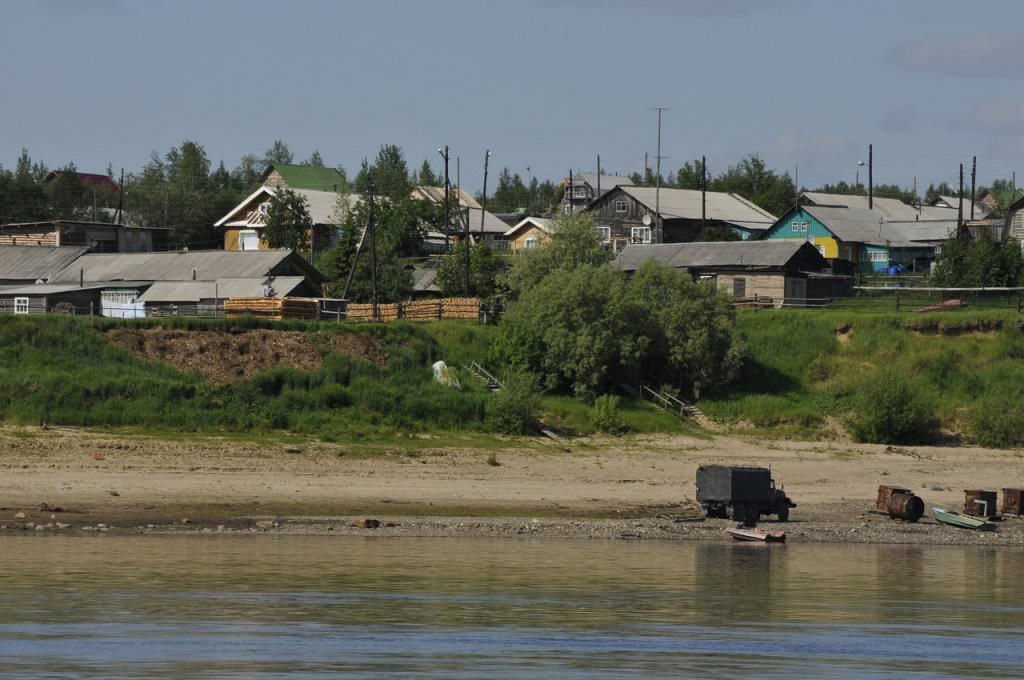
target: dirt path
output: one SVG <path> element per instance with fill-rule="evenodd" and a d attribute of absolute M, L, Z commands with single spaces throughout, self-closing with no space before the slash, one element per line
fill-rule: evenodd
<path fill-rule="evenodd" d="M 166 441 L 141 436 L 113 435 L 70 429 L 8 428 L 0 430 L 0 525 L 16 528 L 23 523 L 111 524 L 128 527 L 175 524 L 188 517 L 191 529 L 250 526 L 256 517 L 272 517 L 300 524 L 299 518 L 339 518 L 361 514 L 411 518 L 459 516 L 483 519 L 499 534 L 522 522 L 501 518 L 538 517 L 556 527 L 582 517 L 654 520 L 658 514 L 670 514 L 693 495 L 696 466 L 707 463 L 771 465 L 776 479 L 800 506 L 792 513 L 815 538 L 826 540 L 842 530 L 896 524 L 869 514 L 879 483 L 905 485 L 915 490 L 930 505 L 960 508 L 965 488 L 1024 487 L 1024 459 L 1020 452 L 966 448 L 892 447 L 848 444 L 750 441 L 720 436 L 712 440 L 668 436 L 572 441 L 563 446 L 526 442 L 486 451 L 431 446 L 431 440 L 372 456 L 356 455 L 343 444 L 309 442 L 298 445 L 222 441 L 212 438 Z M 996 541 L 1024 545 L 1024 521 L 1008 522 Z M 901 543 L 909 539 L 882 531 L 873 540 Z M 814 534 L 814 526 L 829 527 L 823 535 Z M 487 464 L 492 452 L 500 465 Z"/>

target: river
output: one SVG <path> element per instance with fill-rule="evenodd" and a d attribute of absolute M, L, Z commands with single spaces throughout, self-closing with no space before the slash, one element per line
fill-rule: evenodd
<path fill-rule="evenodd" d="M 535 678 L 784 677 L 1020 677 L 1024 670 L 1024 550 L 961 547 L 833 545 L 763 545 L 689 542 L 281 536 L 121 536 L 19 535 L 0 539 L 0 678 L 269 677 Z"/>

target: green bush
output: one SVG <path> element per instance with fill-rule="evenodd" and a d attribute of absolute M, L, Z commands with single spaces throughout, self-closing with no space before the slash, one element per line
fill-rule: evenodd
<path fill-rule="evenodd" d="M 591 413 L 591 422 L 595 429 L 601 432 L 609 434 L 622 434 L 626 428 L 622 417 L 618 410 L 620 397 L 612 395 L 605 395 L 596 398 Z"/>
<path fill-rule="evenodd" d="M 525 434 L 536 431 L 540 409 L 540 396 L 537 386 L 536 378 L 531 374 L 524 372 L 517 372 L 505 379 L 504 388 L 492 394 L 485 407 L 486 424 L 490 429 L 507 434 Z"/>
<path fill-rule="evenodd" d="M 883 373 L 862 384 L 853 412 L 847 416 L 847 424 L 854 439 L 859 442 L 897 444 L 913 444 L 926 443 L 935 439 L 939 423 L 933 402 L 917 384 L 894 374 Z"/>
<path fill-rule="evenodd" d="M 972 408 L 968 416 L 968 425 L 970 433 L 978 444 L 992 448 L 1024 447 L 1024 409 L 1021 405 L 1021 399 L 1018 395 L 1015 399 L 1006 399 L 988 398 Z"/>

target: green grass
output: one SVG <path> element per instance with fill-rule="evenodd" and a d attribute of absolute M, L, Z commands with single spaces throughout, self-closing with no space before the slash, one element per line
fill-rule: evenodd
<path fill-rule="evenodd" d="M 970 432 L 968 415 L 993 398 L 1009 405 L 1024 401 L 1024 335 L 1017 329 L 1021 318 L 1015 311 L 969 309 L 929 314 L 897 313 L 850 313 L 846 310 L 784 310 L 776 312 L 743 312 L 738 316 L 737 329 L 746 339 L 749 357 L 739 380 L 725 390 L 702 399 L 699 406 L 707 415 L 727 423 L 749 423 L 787 437 L 822 434 L 827 417 L 846 418 L 855 407 L 856 397 L 868 380 L 887 372 L 920 386 L 932 399 L 944 429 Z M 1001 322 L 1001 330 L 977 332 L 974 327 L 989 327 Z M 849 333 L 841 336 L 836 332 L 849 326 Z"/>

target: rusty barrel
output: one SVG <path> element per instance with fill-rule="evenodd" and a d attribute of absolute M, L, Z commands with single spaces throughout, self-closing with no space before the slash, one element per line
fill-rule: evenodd
<path fill-rule="evenodd" d="M 1022 516 L 1022 504 L 1024 504 L 1024 489 L 1003 488 L 1003 501 L 1001 510 L 1002 514 Z"/>
<path fill-rule="evenodd" d="M 996 491 L 977 490 L 965 490 L 964 514 L 977 517 L 994 517 L 998 515 L 997 500 L 997 495 Z"/>
<path fill-rule="evenodd" d="M 892 493 L 889 498 L 887 510 L 890 517 L 902 519 L 912 522 L 916 522 L 923 516 L 925 507 L 922 499 L 911 492 L 903 492 L 899 493 Z"/>
<path fill-rule="evenodd" d="M 890 499 L 892 495 L 897 493 L 902 494 L 909 494 L 913 495 L 909 489 L 895 486 L 884 485 L 880 485 L 878 489 L 878 494 L 876 502 L 876 509 L 883 512 L 888 512 Z"/>

